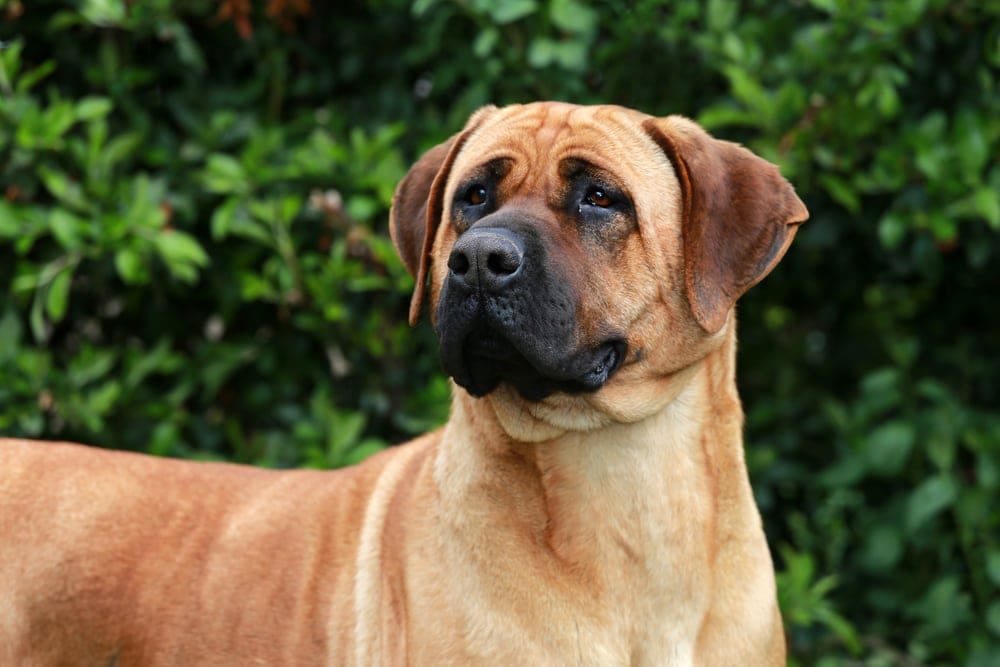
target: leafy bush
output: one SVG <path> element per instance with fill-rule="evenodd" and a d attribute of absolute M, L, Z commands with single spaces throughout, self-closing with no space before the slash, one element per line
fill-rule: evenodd
<path fill-rule="evenodd" d="M 986 666 L 1000 663 L 1000 356 L 1000 310 L 993 306 L 1000 241 L 1000 99 L 996 83 L 1000 13 L 987 3 L 928 0 L 896 4 L 857 0 L 588 3 L 578 0 L 374 0 L 342 6 L 298 0 L 225 0 L 214 6 L 181 0 L 0 1 L 0 188 L 0 433 L 70 439 L 168 455 L 223 458 L 265 465 L 339 466 L 440 423 L 447 413 L 448 385 L 438 372 L 434 339 L 425 323 L 411 331 L 405 323 L 410 279 L 393 254 L 385 223 L 393 186 L 420 151 L 455 131 L 477 105 L 548 98 L 625 104 L 658 114 L 682 112 L 780 164 L 813 212 L 781 267 L 741 304 L 740 382 L 748 416 L 748 461 L 778 563 L 781 599 L 797 664 Z"/>

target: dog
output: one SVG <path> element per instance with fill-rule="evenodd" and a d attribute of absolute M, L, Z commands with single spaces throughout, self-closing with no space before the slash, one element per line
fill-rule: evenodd
<path fill-rule="evenodd" d="M 738 145 L 716 139 L 683 116 L 653 117 L 623 107 L 536 103 L 478 110 L 458 134 L 424 154 L 397 187 L 389 228 L 402 261 L 417 279 L 408 316 L 414 322 L 428 303 L 444 370 L 454 381 L 451 416 L 443 428 L 339 471 L 269 471 L 234 465 L 175 461 L 66 444 L 6 440 L 0 446 L 0 662 L 5 665 L 467 665 L 784 665 L 786 650 L 772 563 L 744 462 L 741 406 L 735 385 L 735 301 L 778 263 L 809 212 L 776 167 Z"/>

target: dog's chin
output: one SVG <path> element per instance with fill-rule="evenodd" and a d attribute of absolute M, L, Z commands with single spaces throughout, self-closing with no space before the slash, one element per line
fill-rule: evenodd
<path fill-rule="evenodd" d="M 474 330 L 466 336 L 460 347 L 461 353 L 444 360 L 445 369 L 459 385 L 475 397 L 482 397 L 492 392 L 503 383 L 508 383 L 525 401 L 538 402 L 557 392 L 573 394 L 596 392 L 608 382 L 625 358 L 626 343 L 619 339 L 609 339 L 595 346 L 572 352 L 560 357 L 545 358 L 540 355 L 530 355 L 522 352 L 504 336 L 489 330 Z"/>

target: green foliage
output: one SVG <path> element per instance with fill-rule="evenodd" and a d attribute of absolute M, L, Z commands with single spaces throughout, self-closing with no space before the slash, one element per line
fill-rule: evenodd
<path fill-rule="evenodd" d="M 477 105 L 545 98 L 625 104 L 657 114 L 684 113 L 780 164 L 813 213 L 784 261 L 741 305 L 740 383 L 747 411 L 747 457 L 778 564 L 780 593 L 796 665 L 991 665 L 1000 663 L 1000 316 L 995 266 L 1000 252 L 1000 93 L 1000 10 L 988 2 L 817 0 L 801 3 L 638 0 L 629 4 L 570 0 L 370 0 L 345 6 L 316 2 L 299 21 L 280 13 L 280 1 L 238 16 L 231 3 L 17 0 L 0 3 L 0 306 L 0 433 L 86 441 L 159 454 L 317 467 L 341 466 L 441 422 L 450 390 L 438 371 L 434 339 L 426 323 L 410 331 L 405 319 L 412 281 L 395 257 L 385 229 L 393 186 L 419 152 L 456 131 Z"/>

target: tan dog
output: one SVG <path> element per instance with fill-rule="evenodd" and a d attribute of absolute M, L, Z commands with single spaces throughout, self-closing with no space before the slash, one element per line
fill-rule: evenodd
<path fill-rule="evenodd" d="M 393 237 L 404 261 L 418 279 L 410 317 L 419 315 L 426 280 L 445 370 L 456 380 L 451 418 L 442 429 L 346 470 L 273 472 L 238 466 L 171 461 L 65 445 L 5 441 L 0 446 L 0 665 L 207 665 L 408 664 L 748 666 L 784 664 L 785 647 L 769 553 L 747 476 L 741 439 L 742 414 L 734 379 L 734 301 L 776 265 L 808 211 L 775 167 L 736 145 L 714 139 L 683 117 L 655 118 L 621 108 L 542 103 L 476 112 L 462 132 L 423 156 L 399 186 L 391 219 Z"/>

